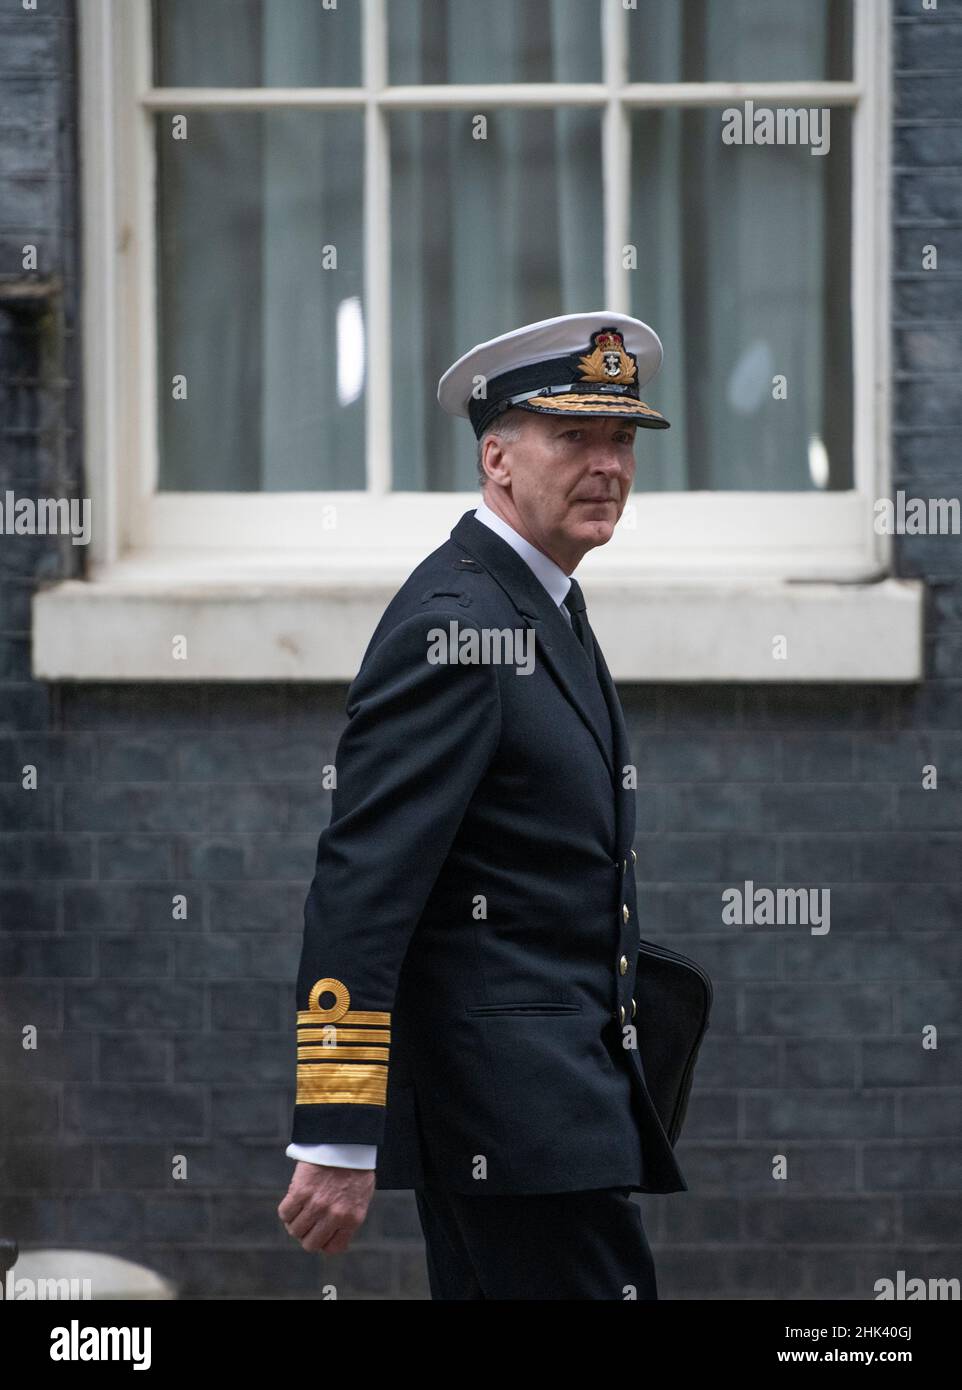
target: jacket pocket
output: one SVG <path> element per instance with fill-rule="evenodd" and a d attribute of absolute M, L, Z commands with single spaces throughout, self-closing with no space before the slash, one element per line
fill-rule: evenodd
<path fill-rule="evenodd" d="M 470 1016 L 492 1016 L 511 1015 L 516 1016 L 569 1014 L 582 1012 L 582 1006 L 577 1004 L 547 1001 L 507 1004 L 498 1004 L 492 1003 L 474 1006 L 466 1006 L 465 1012 Z"/>

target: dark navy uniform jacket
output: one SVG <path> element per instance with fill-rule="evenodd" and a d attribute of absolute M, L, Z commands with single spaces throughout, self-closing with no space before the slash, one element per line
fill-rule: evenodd
<path fill-rule="evenodd" d="M 305 929 L 297 986 L 298 1053 L 293 1142 L 377 1144 L 377 1187 L 407 1189 L 431 1180 L 476 1194 L 545 1193 L 617 1186 L 662 1193 L 688 1188 L 647 1091 L 632 1026 L 640 934 L 634 871 L 634 791 L 622 784 L 631 756 L 619 700 L 600 651 L 598 685 L 576 634 L 528 565 L 504 540 L 467 511 L 446 541 L 417 567 L 385 610 L 347 695 L 348 723 L 338 745 L 331 822 L 319 837 L 315 872 L 305 904 Z M 455 622 L 458 632 L 502 630 L 534 643 L 534 670 L 522 675 L 515 664 L 428 661 L 431 644 Z"/>

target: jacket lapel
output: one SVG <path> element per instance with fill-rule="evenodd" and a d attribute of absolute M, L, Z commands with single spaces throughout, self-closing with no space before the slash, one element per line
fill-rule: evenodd
<path fill-rule="evenodd" d="M 615 759 L 614 782 L 616 805 L 617 844 L 620 849 L 630 849 L 634 841 L 636 811 L 635 802 L 635 790 L 631 787 L 625 789 L 623 771 L 630 762 L 631 755 L 628 734 L 619 697 L 599 645 L 594 639 L 599 678 L 611 719 Z"/>

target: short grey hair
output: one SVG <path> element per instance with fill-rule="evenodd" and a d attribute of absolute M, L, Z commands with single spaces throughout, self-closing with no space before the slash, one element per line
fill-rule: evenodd
<path fill-rule="evenodd" d="M 478 440 L 476 457 L 478 476 L 478 486 L 483 490 L 488 478 L 482 463 L 485 439 L 494 434 L 504 441 L 515 442 L 522 436 L 524 421 L 524 412 L 515 407 L 511 407 L 492 421 Z"/>

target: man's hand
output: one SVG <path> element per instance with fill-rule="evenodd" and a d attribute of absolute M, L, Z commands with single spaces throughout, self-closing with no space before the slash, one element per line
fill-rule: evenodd
<path fill-rule="evenodd" d="M 276 1209 L 289 1234 L 299 1240 L 305 1250 L 312 1253 L 338 1254 L 346 1251 L 356 1231 L 364 1221 L 375 1187 L 375 1170 L 343 1168 L 297 1161 L 287 1195 Z"/>

